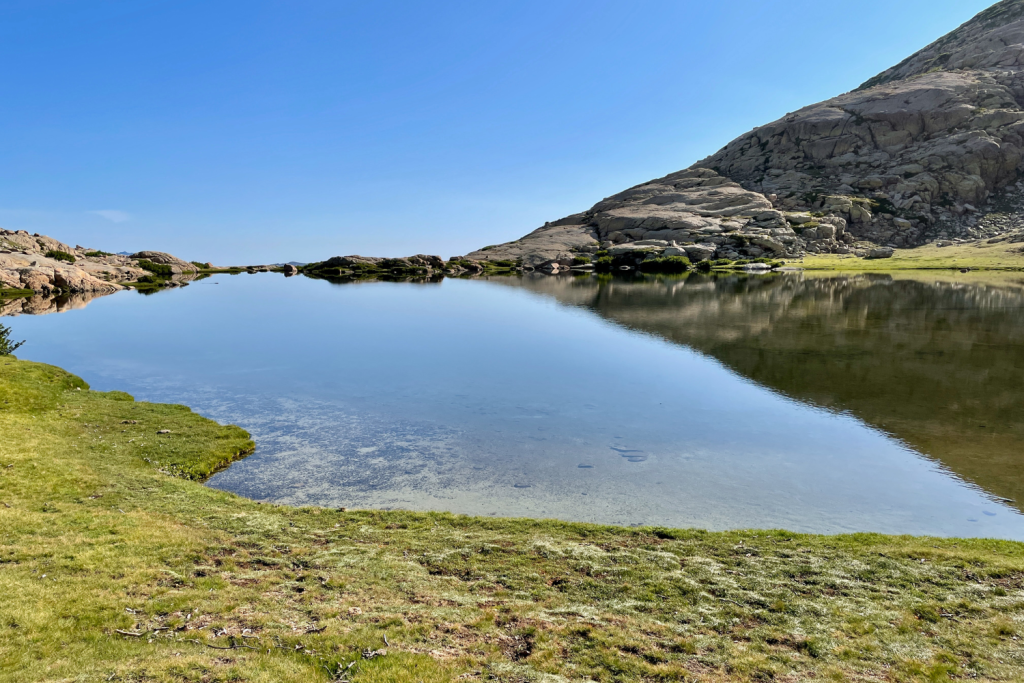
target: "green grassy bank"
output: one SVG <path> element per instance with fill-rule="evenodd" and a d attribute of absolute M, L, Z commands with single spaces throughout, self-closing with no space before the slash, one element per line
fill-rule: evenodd
<path fill-rule="evenodd" d="M 241 429 L 216 425 L 183 407 L 134 402 L 127 394 L 91 392 L 83 381 L 56 368 L 0 356 L 0 681 L 245 681 L 650 680 L 869 680 L 873 681 L 1020 680 L 1024 673 L 1024 544 L 865 535 L 826 537 L 771 531 L 712 533 L 396 512 L 296 509 L 260 504 L 207 488 L 197 481 L 249 451 L 253 444 Z"/>
<path fill-rule="evenodd" d="M 995 270 L 1024 270 L 1024 243 L 1005 241 L 983 241 L 939 247 L 934 244 L 930 244 L 910 249 L 896 249 L 893 256 L 887 259 L 866 259 L 850 255 L 825 254 L 819 255 L 809 255 L 791 264 L 814 270 L 837 270 L 870 271 L 948 269 Z"/>

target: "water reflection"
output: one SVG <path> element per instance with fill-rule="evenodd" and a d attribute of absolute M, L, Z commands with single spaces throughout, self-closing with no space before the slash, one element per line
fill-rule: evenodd
<path fill-rule="evenodd" d="M 964 276 L 921 274 L 814 275 L 803 274 L 633 279 L 598 277 L 558 278 L 540 276 L 492 281 L 508 286 L 520 286 L 552 297 L 565 304 L 586 308 L 616 323 L 698 349 L 757 382 L 804 402 L 851 414 L 890 433 L 958 475 L 1022 507 L 1024 491 L 1024 275 L 971 274 Z"/>
<path fill-rule="evenodd" d="M 1015 498 L 1015 488 L 997 480 L 1014 470 L 1012 444 L 1020 443 L 1017 345 L 1019 288 L 1001 284 L 933 283 L 864 277 L 815 279 L 806 276 L 666 279 L 644 282 L 615 279 L 511 278 L 486 281 L 448 280 L 434 284 L 367 282 L 340 285 L 304 278 L 222 276 L 149 298 L 126 293 L 104 298 L 71 315 L 10 318 L 16 337 L 30 340 L 18 355 L 68 368 L 100 390 L 123 389 L 143 400 L 185 403 L 206 416 L 246 427 L 256 437 L 257 452 L 211 479 L 208 484 L 254 498 L 291 504 L 447 510 L 472 514 L 544 517 L 610 523 L 723 528 L 772 527 L 814 532 L 872 531 L 1024 539 L 1024 516 L 971 484 Z M 972 452 L 953 447 L 980 434 L 989 441 Z M 969 433 L 964 425 L 981 415 L 993 417 Z"/>
<path fill-rule="evenodd" d="M 84 308 L 93 299 L 110 294 L 110 291 L 100 293 L 81 293 L 52 296 L 37 294 L 30 297 L 0 298 L 0 316 L 39 315 L 62 312 Z"/>
<path fill-rule="evenodd" d="M 117 293 L 109 291 L 65 293 L 54 295 L 35 294 L 29 297 L 0 297 L 0 317 L 23 315 L 40 315 L 65 312 L 83 308 L 93 300 Z M 169 279 L 166 287 L 132 290 L 145 296 L 171 291 L 176 288 L 188 286 L 188 283 L 208 278 L 209 274 L 198 274 L 190 272 L 176 275 Z"/>

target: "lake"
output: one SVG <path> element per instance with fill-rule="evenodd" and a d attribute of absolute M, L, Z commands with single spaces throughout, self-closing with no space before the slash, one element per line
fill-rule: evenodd
<path fill-rule="evenodd" d="M 208 485 L 260 500 L 286 504 L 439 510 L 478 515 L 545 517 L 614 524 L 708 528 L 775 528 L 824 533 L 863 531 L 1024 539 L 1024 277 L 1017 275 L 832 275 L 792 274 L 673 277 L 542 276 L 410 282 L 333 282 L 272 274 L 219 275 L 147 297 L 129 291 L 101 298 L 30 303 L 33 312 L 64 310 L 61 314 L 5 317 L 16 338 L 28 340 L 19 357 L 58 365 L 86 379 L 95 390 L 124 390 L 141 400 L 183 403 L 214 419 L 240 425 L 254 434 L 257 452 L 211 478 Z"/>

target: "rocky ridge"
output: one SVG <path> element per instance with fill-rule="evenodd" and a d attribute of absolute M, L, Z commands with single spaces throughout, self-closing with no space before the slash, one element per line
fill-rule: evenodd
<path fill-rule="evenodd" d="M 80 246 L 72 247 L 50 237 L 21 230 L 17 231 L 0 230 L 0 289 L 23 289 L 46 295 L 54 294 L 107 293 L 123 289 L 123 282 L 136 282 L 153 275 L 153 267 L 163 272 L 168 283 L 193 277 L 199 272 L 195 265 L 163 252 L 145 251 L 127 256 L 108 253 Z"/>
<path fill-rule="evenodd" d="M 276 269 L 288 276 L 300 273 L 312 277 L 347 280 L 384 279 L 389 280 L 437 280 L 449 275 L 506 274 L 521 270 L 518 261 L 513 259 L 506 260 L 472 261 L 457 256 L 447 261 L 436 255 L 417 254 L 409 257 L 388 258 L 354 255 L 333 257 L 325 261 L 305 264 L 298 266 L 288 264 Z"/>
<path fill-rule="evenodd" d="M 883 257 L 895 250 L 932 242 L 951 243 L 993 238 L 1024 227 L 1024 183 L 1020 172 L 1024 158 L 1024 0 L 1004 0 L 854 91 L 792 113 L 737 138 L 715 154 L 682 171 L 637 186 L 601 201 L 589 210 L 546 225 L 516 241 L 474 251 L 464 258 L 476 260 L 521 259 L 523 267 L 558 272 L 608 247 L 630 245 L 653 252 L 685 253 L 692 259 L 795 257 L 811 252 Z"/>

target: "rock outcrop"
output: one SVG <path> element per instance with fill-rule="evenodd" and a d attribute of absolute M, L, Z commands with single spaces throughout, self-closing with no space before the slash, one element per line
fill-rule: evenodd
<path fill-rule="evenodd" d="M 161 265 L 165 265 L 169 267 L 173 275 L 180 275 L 188 273 L 194 273 L 198 270 L 197 266 L 189 262 L 185 261 L 165 252 L 147 251 L 142 251 L 131 255 L 129 258 L 135 261 L 147 261 Z"/>
<path fill-rule="evenodd" d="M 112 254 L 80 246 L 72 247 L 48 236 L 20 231 L 0 230 L 0 288 L 32 290 L 42 295 L 81 293 L 109 293 L 123 289 L 123 282 L 136 282 L 152 273 L 139 265 L 140 260 L 167 266 L 170 277 L 179 279 L 192 277 L 199 271 L 193 264 L 161 252 L 140 252 L 131 256 Z"/>
<path fill-rule="evenodd" d="M 414 256 L 398 258 L 371 257 L 355 255 L 345 256 L 336 256 L 321 262 L 310 263 L 296 269 L 310 276 L 332 278 L 367 277 L 386 276 L 392 275 L 400 277 L 419 276 L 427 277 L 444 270 L 446 264 L 440 256 L 418 254 Z"/>
<path fill-rule="evenodd" d="M 439 256 L 419 254 L 414 256 L 394 258 L 374 257 L 354 255 L 333 257 L 324 261 L 295 266 L 288 264 L 281 270 L 286 276 L 300 272 L 306 276 L 332 279 L 365 280 L 369 279 L 435 281 L 450 275 L 505 274 L 521 271 L 516 260 L 493 260 L 477 261 L 455 256 L 447 262 Z"/>
<path fill-rule="evenodd" d="M 516 241 L 479 250 L 466 257 L 479 260 L 518 258 L 528 267 L 570 263 L 580 255 L 610 246 L 655 240 L 674 248 L 700 247 L 714 258 L 792 257 L 808 253 L 855 253 L 866 256 L 874 249 L 911 247 L 937 240 L 966 241 L 992 237 L 1024 226 L 1024 183 L 1020 182 L 1024 153 L 1024 0 L 1003 0 L 944 37 L 850 93 L 802 109 L 741 136 L 715 154 L 684 170 L 630 189 L 602 201 L 589 210 L 552 223 Z"/>

